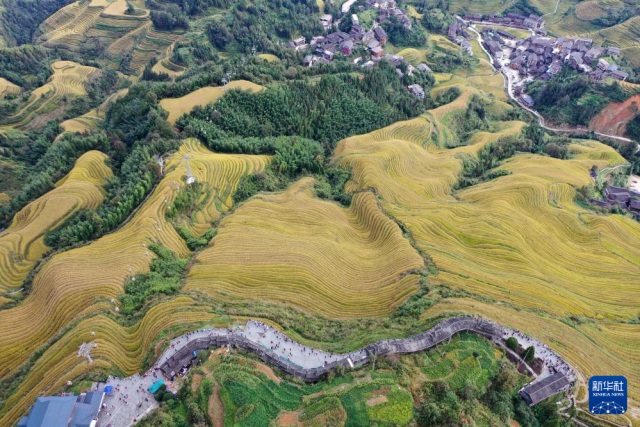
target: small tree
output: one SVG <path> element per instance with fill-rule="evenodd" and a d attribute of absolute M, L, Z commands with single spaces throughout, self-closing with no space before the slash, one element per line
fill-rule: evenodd
<path fill-rule="evenodd" d="M 523 353 L 522 357 L 525 362 L 530 363 L 534 360 L 535 356 L 535 350 L 533 346 L 529 346 Z"/>
<path fill-rule="evenodd" d="M 517 350 L 518 345 L 518 341 L 515 337 L 511 337 L 506 340 L 506 346 L 510 349 L 515 351 L 516 350 Z"/>

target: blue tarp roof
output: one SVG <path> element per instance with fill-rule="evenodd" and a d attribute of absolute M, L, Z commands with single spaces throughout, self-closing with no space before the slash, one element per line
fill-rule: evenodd
<path fill-rule="evenodd" d="M 112 392 L 113 390 L 113 386 L 110 385 L 105 387 L 104 392 L 108 394 Z"/>

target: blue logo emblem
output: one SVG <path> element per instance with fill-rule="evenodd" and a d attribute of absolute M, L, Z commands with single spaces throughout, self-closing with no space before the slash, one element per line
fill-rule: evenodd
<path fill-rule="evenodd" d="M 627 410 L 627 381 L 625 377 L 621 376 L 592 376 L 589 381 L 589 409 L 592 414 L 604 415 L 611 414 L 624 414 Z"/>

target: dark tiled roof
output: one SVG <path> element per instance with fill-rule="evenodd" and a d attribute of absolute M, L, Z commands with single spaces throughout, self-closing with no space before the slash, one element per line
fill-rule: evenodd
<path fill-rule="evenodd" d="M 520 393 L 530 404 L 535 404 L 561 391 L 571 383 L 563 373 L 555 373 L 524 388 Z"/>

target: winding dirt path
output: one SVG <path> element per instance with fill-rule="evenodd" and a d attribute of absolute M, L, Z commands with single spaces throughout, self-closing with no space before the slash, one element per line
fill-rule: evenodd
<path fill-rule="evenodd" d="M 224 427 L 224 407 L 219 395 L 220 385 L 216 382 L 211 396 L 210 397 L 208 403 L 208 413 L 212 421 L 214 427 Z"/>

